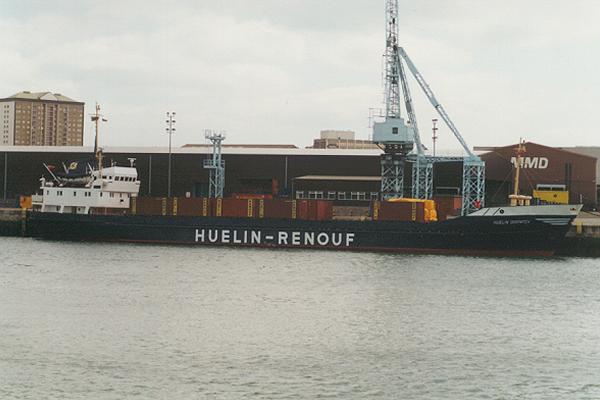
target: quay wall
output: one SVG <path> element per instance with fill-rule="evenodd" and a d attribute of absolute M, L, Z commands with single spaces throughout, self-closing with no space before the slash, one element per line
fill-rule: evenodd
<path fill-rule="evenodd" d="M 26 210 L 21 209 L 9 208 L 0 208 L 0 236 L 25 236 L 26 228 Z"/>

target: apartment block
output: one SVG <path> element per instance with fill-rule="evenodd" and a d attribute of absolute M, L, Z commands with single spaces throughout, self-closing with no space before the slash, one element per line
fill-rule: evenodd
<path fill-rule="evenodd" d="M 0 145 L 11 146 L 83 146 L 84 114 L 84 104 L 57 93 L 45 92 L 34 93 L 25 91 L 0 100 Z"/>

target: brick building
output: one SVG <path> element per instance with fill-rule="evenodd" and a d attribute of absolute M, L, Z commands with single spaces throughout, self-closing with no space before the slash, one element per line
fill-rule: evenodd
<path fill-rule="evenodd" d="M 55 94 L 48 92 L 34 93 L 25 91 L 0 100 L 0 145 L 5 146 L 83 146 L 84 115 L 84 103 L 76 101 L 60 94 Z"/>

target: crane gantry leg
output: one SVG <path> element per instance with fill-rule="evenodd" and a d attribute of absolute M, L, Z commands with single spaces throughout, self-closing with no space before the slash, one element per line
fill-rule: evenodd
<path fill-rule="evenodd" d="M 463 175 L 462 180 L 463 184 L 462 193 L 463 193 L 461 215 L 467 215 L 479 209 L 485 205 L 483 204 L 485 193 L 485 162 L 478 157 L 466 157 L 463 162 Z"/>
<path fill-rule="evenodd" d="M 412 166 L 412 197 L 418 199 L 431 199 L 433 196 L 433 163 L 425 157 L 417 155 L 416 159 Z"/>
<path fill-rule="evenodd" d="M 381 157 L 381 200 L 387 200 L 391 198 L 400 198 L 404 197 L 403 190 L 404 192 L 404 163 L 402 155 L 396 154 L 384 153 Z"/>

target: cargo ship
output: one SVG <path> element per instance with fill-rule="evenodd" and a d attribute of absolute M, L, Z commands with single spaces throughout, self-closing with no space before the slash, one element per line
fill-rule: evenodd
<path fill-rule="evenodd" d="M 565 237 L 571 223 L 582 206 L 562 205 L 529 205 L 529 197 L 518 195 L 518 184 L 510 198 L 512 206 L 483 208 L 464 216 L 458 216 L 431 200 L 396 198 L 371 203 L 370 216 L 361 220 L 342 220 L 334 218 L 333 203 L 325 200 L 301 200 L 254 198 L 226 198 L 216 195 L 211 198 L 139 198 L 140 183 L 133 158 L 128 166 L 103 166 L 102 150 L 98 146 L 98 123 L 103 119 L 96 104 L 96 113 L 91 119 L 96 124 L 95 160 L 72 161 L 59 167 L 44 165 L 47 172 L 40 180 L 40 192 L 32 197 L 32 209 L 26 216 L 26 234 L 33 237 L 58 240 L 153 243 L 193 245 L 374 251 L 405 253 L 461 254 L 495 256 L 552 256 Z M 210 167 L 222 166 L 220 152 L 216 146 Z"/>
<path fill-rule="evenodd" d="M 96 125 L 95 162 L 71 162 L 58 169 L 46 166 L 50 179 L 41 178 L 40 193 L 32 199 L 33 210 L 27 215 L 27 232 L 30 236 L 51 239 L 87 241 L 161 243 L 196 245 L 377 251 L 388 252 L 460 254 L 502 256 L 551 256 L 564 240 L 571 223 L 581 209 L 579 205 L 529 205 L 530 198 L 518 194 L 518 161 L 515 192 L 510 199 L 511 206 L 483 208 L 484 164 L 469 148 L 454 124 L 398 41 L 397 0 L 387 0 L 386 8 L 386 111 L 373 125 L 373 141 L 384 150 L 381 160 L 382 174 L 381 201 L 371 201 L 369 217 L 362 220 L 341 220 L 334 215 L 332 203 L 324 200 L 258 199 L 223 198 L 224 166 L 220 151 L 223 135 L 216 134 L 206 137 L 213 142 L 213 160 L 205 160 L 204 167 L 210 169 L 211 191 L 208 198 L 171 198 L 155 199 L 138 197 L 140 185 L 135 167 L 103 166 L 101 151 L 98 147 L 98 124 L 102 119 L 98 104 L 92 120 Z M 413 149 L 414 197 L 431 197 L 433 186 L 433 163 L 446 158 L 426 157 L 421 141 L 403 64 L 413 75 L 428 99 L 461 145 L 468 157 L 463 159 L 463 180 L 468 179 L 472 184 L 464 185 L 461 215 L 450 213 L 433 200 L 405 199 L 399 182 L 403 181 L 404 165 Z M 408 120 L 400 114 L 402 91 Z M 168 113 L 168 133 L 172 133 L 172 119 Z"/>
<path fill-rule="evenodd" d="M 492 256 L 552 256 L 560 244 L 581 207 L 570 205 L 531 205 L 482 208 L 468 215 L 437 219 L 434 201 L 407 199 L 371 202 L 371 217 L 364 220 L 338 220 L 334 218 L 332 203 L 324 200 L 308 200 L 217 198 L 138 198 L 140 184 L 135 166 L 96 168 L 90 163 L 74 162 L 63 166 L 60 173 L 46 165 L 51 179 L 41 178 L 40 193 L 32 198 L 33 208 L 27 215 L 27 234 L 33 237 L 57 240 L 152 243 L 194 245 L 374 251 L 404 253 L 457 254 Z"/>

